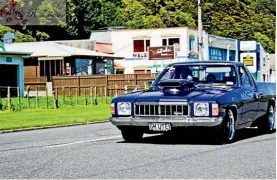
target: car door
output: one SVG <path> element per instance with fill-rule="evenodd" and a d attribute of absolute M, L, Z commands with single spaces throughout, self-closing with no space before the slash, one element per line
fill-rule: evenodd
<path fill-rule="evenodd" d="M 257 87 L 257 83 L 256 85 L 254 78 L 252 77 L 254 76 L 250 77 L 253 84 L 254 84 L 257 96 L 256 99 L 257 97 L 258 104 L 257 111 L 255 119 L 256 117 L 256 119 L 264 115 L 265 114 L 266 114 L 268 106 L 268 99 L 264 98 L 265 94 L 265 87 L 260 87 L 262 86 Z M 246 71 L 247 71 L 249 75 L 250 74 L 249 70 L 246 69 Z"/>
<path fill-rule="evenodd" d="M 241 91 L 240 91 L 243 104 L 242 113 L 242 120 L 240 124 L 247 124 L 251 122 L 256 118 L 257 114 L 258 105 L 258 101 L 256 98 L 256 93 L 257 91 L 255 85 L 251 80 L 250 74 L 245 70 L 245 67 L 241 66 L 239 67 L 241 86 Z"/>

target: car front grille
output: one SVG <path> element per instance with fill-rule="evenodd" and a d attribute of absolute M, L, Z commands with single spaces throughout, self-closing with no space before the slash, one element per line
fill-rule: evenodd
<path fill-rule="evenodd" d="M 184 102 L 180 103 L 173 102 L 167 103 L 169 102 L 164 103 L 160 102 L 161 103 L 139 103 L 135 104 L 135 116 L 188 116 L 189 114 L 189 107 L 186 102 L 185 104 Z"/>

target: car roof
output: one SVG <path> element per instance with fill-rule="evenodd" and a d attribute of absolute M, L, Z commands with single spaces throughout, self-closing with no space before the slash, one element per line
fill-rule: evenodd
<path fill-rule="evenodd" d="M 181 62 L 171 63 L 171 65 L 182 65 L 197 64 L 219 64 L 234 65 L 239 66 L 243 65 L 243 63 L 234 61 L 227 61 L 217 60 L 201 61 L 197 60 L 199 61 L 193 61 Z"/>

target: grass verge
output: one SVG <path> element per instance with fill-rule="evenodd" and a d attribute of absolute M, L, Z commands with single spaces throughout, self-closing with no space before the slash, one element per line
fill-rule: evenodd
<path fill-rule="evenodd" d="M 11 98 L 11 108 L 13 111 L 17 111 L 21 109 L 28 109 L 32 108 L 32 109 L 36 108 L 45 109 L 53 109 L 54 107 L 54 102 L 53 97 L 49 97 L 41 96 L 37 98 L 35 97 L 30 97 L 29 102 L 28 102 L 27 98 Z M 58 99 L 58 106 L 62 108 L 66 107 L 79 106 L 86 106 L 84 105 L 90 106 L 96 103 L 96 101 L 98 105 L 110 104 L 113 97 L 107 97 L 107 98 L 103 96 L 95 98 L 96 97 L 90 97 L 88 96 L 84 97 L 80 96 L 74 97 L 65 97 L 59 96 Z M 4 98 L 0 99 L 0 110 L 8 110 L 8 100 L 7 98 Z"/>
<path fill-rule="evenodd" d="M 98 121 L 107 121 L 110 115 L 110 105 L 104 104 L 96 106 L 81 106 L 69 107 L 57 109 L 25 109 L 17 112 L 5 111 L 0 111 L 0 131 L 15 130 L 25 128 L 47 127 L 48 126 L 63 125 L 81 123 L 86 123 Z"/>

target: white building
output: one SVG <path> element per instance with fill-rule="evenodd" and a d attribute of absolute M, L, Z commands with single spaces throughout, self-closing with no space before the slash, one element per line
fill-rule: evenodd
<path fill-rule="evenodd" d="M 261 44 L 256 41 L 240 41 L 240 61 L 246 65 L 254 77 L 259 81 L 266 82 L 275 81 L 275 74 L 273 71 L 272 62 L 275 65 L 274 57 L 269 55 L 262 46 Z"/>
<path fill-rule="evenodd" d="M 90 39 L 95 40 L 102 42 L 108 42 L 113 44 L 113 50 L 115 55 L 119 55 L 125 57 L 125 61 L 124 59 L 119 61 L 125 68 L 124 74 L 134 73 L 138 73 L 141 71 L 155 72 L 157 70 L 161 70 L 163 66 L 171 62 L 175 62 L 188 60 L 190 54 L 195 56 L 190 56 L 197 58 L 198 54 L 197 44 L 197 40 L 198 30 L 186 27 L 175 27 L 173 28 L 167 28 L 145 29 L 129 30 L 131 29 L 115 29 L 103 31 L 92 31 Z M 163 46 L 167 46 L 169 45 L 174 45 L 176 54 L 174 60 L 163 60 L 165 61 L 157 60 L 155 61 L 149 60 L 147 50 L 148 52 L 148 47 Z M 205 33 L 203 30 L 203 36 Z"/>
<path fill-rule="evenodd" d="M 106 30 L 98 30 L 91 33 L 90 39 L 101 42 L 112 43 L 114 55 L 117 56 L 125 57 L 125 60 L 119 60 L 117 61 L 125 67 L 124 74 L 155 72 L 162 70 L 164 66 L 172 62 L 186 61 L 198 59 L 198 30 L 193 28 L 185 27 L 172 27 L 170 28 L 140 29 L 131 30 L 129 29 L 115 29 L 111 28 Z M 204 45 L 203 56 L 203 60 L 229 60 L 238 61 L 238 51 L 237 40 L 228 38 L 210 35 L 203 31 L 203 41 Z M 175 60 L 149 60 L 148 53 L 148 47 L 168 46 L 173 44 L 175 47 Z"/>
<path fill-rule="evenodd" d="M 269 72 L 270 76 L 269 81 L 272 82 L 276 82 L 276 69 L 275 71 L 276 67 L 276 62 L 275 64 L 276 60 L 276 55 L 274 54 L 269 54 L 270 64 L 270 70 L 269 68 L 270 74 Z"/>

